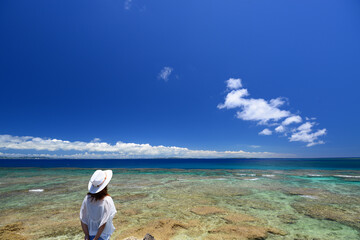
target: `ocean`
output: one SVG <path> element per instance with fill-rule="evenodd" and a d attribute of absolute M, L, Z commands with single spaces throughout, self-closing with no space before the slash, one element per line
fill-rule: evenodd
<path fill-rule="evenodd" d="M 118 211 L 114 219 L 115 231 L 112 238 L 122 240 L 132 236 L 141 239 L 146 233 L 150 233 L 158 240 L 178 240 L 197 239 L 201 240 L 256 239 L 290 239 L 351 240 L 360 239 L 360 159 L 339 158 L 335 159 L 131 159 L 127 160 L 39 159 L 0 159 L 0 239 L 83 239 L 79 218 L 80 205 L 87 192 L 87 184 L 95 169 L 112 169 L 114 174 L 109 186 L 109 190 Z"/>
<path fill-rule="evenodd" d="M 168 168 L 191 169 L 325 169 L 331 170 L 344 169 L 349 169 L 360 170 L 360 158 L 309 158 L 303 159 L 299 158 L 287 159 L 273 159 L 268 158 L 264 159 L 0 159 L 0 167 L 36 167 L 45 168 L 62 167 L 85 168 Z"/>

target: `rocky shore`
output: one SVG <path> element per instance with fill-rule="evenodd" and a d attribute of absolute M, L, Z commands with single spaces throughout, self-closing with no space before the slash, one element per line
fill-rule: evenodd
<path fill-rule="evenodd" d="M 186 170 L 166 172 L 158 170 L 115 170 L 117 177 L 112 180 L 110 193 L 118 211 L 113 221 L 116 230 L 110 239 L 117 240 L 173 240 L 196 239 L 201 240 L 264 239 L 339 240 L 360 239 L 360 178 L 348 176 L 360 176 L 360 172 L 298 170 L 294 171 L 226 170 Z M 0 207 L 0 240 L 52 240 L 69 239 L 80 240 L 84 238 L 79 221 L 79 208 L 84 195 L 83 187 L 88 181 L 87 174 L 76 176 L 70 170 L 69 181 L 77 181 L 83 183 L 78 185 L 58 184 L 57 170 L 46 174 L 44 178 L 23 170 L 21 176 L 3 179 L 10 186 L 8 190 L 3 189 L 0 198 L 5 204 Z M 46 180 L 49 185 L 41 186 L 44 192 L 28 192 Z"/>
<path fill-rule="evenodd" d="M 155 239 L 152 235 L 148 234 L 147 234 L 143 237 L 145 238 L 140 239 L 136 238 L 132 236 L 133 237 L 129 237 L 122 240 L 155 240 Z"/>

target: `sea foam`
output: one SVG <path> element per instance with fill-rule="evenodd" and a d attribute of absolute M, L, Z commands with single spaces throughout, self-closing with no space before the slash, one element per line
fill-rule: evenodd
<path fill-rule="evenodd" d="M 335 177 L 350 178 L 360 178 L 360 176 L 352 175 L 334 175 Z"/>
<path fill-rule="evenodd" d="M 319 199 L 315 196 L 307 195 L 299 195 L 302 197 L 312 199 Z"/>
<path fill-rule="evenodd" d="M 30 189 L 29 192 L 42 192 L 45 190 L 43 189 Z"/>
<path fill-rule="evenodd" d="M 256 176 L 256 174 L 247 174 L 239 173 L 235 175 L 242 176 Z"/>
<path fill-rule="evenodd" d="M 251 178 L 249 179 L 243 179 L 246 180 L 251 181 L 255 181 L 259 179 L 260 178 Z"/>

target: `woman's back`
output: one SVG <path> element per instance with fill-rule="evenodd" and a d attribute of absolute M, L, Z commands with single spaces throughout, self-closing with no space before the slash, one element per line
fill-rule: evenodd
<path fill-rule="evenodd" d="M 115 206 L 113 201 L 111 197 L 107 196 L 101 200 L 93 200 L 87 195 L 84 199 L 83 203 L 81 207 L 80 216 L 81 221 L 85 223 L 88 227 L 90 236 L 92 235 L 96 235 L 99 227 L 106 223 L 106 225 L 101 235 L 102 239 L 108 239 L 115 229 L 113 225 L 112 220 L 116 212 Z"/>
<path fill-rule="evenodd" d="M 91 240 L 95 236 L 100 237 L 105 240 L 109 239 L 115 228 L 112 222 L 114 216 L 117 212 L 112 198 L 107 193 L 107 185 L 110 180 L 112 176 L 112 170 L 107 170 L 104 174 L 102 179 L 98 180 L 100 182 L 95 184 L 90 180 L 89 185 L 89 193 L 85 197 L 82 203 L 80 211 L 80 217 L 85 235 L 89 235 Z M 98 170 L 93 174 L 96 175 L 95 173 L 104 173 L 100 170 Z M 99 186 L 104 185 L 101 187 Z"/>

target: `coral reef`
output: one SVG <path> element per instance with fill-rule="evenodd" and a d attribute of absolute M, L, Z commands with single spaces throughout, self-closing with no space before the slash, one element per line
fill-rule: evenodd
<path fill-rule="evenodd" d="M 4 226 L 0 228 L 0 239 L 3 240 L 26 240 L 27 238 L 20 233 L 24 229 L 23 224 L 22 222 L 14 222 L 16 223 L 9 224 Z"/>
<path fill-rule="evenodd" d="M 227 212 L 223 209 L 218 207 L 212 206 L 199 206 L 192 208 L 190 211 L 198 215 L 204 216 L 214 214 L 223 213 Z"/>
<path fill-rule="evenodd" d="M 293 208 L 297 210 L 299 213 L 304 214 L 313 218 L 329 220 L 338 222 L 360 230 L 360 211 L 353 209 L 348 209 L 332 205 L 328 205 L 319 203 L 293 203 Z"/>

